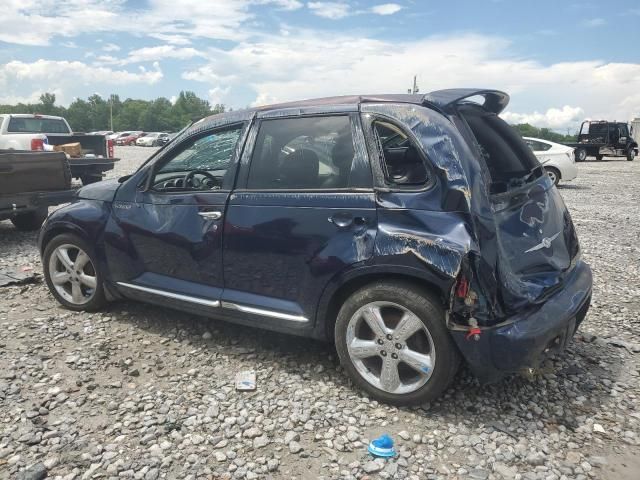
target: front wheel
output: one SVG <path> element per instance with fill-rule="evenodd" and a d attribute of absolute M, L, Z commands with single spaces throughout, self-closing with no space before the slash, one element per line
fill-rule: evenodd
<path fill-rule="evenodd" d="M 636 153 L 635 149 L 634 148 L 630 148 L 627 153 L 627 159 L 628 161 L 632 161 L 635 159 Z"/>
<path fill-rule="evenodd" d="M 19 214 L 11 218 L 11 221 L 18 230 L 25 231 L 32 231 L 40 229 L 48 214 L 48 207 L 41 207 L 36 210 L 26 213 Z"/>
<path fill-rule="evenodd" d="M 98 269 L 94 253 L 90 245 L 81 238 L 72 234 L 62 234 L 53 238 L 46 246 L 43 253 L 42 260 L 45 279 L 49 289 L 58 302 L 70 310 L 81 311 L 96 311 L 106 304 L 102 275 Z"/>
<path fill-rule="evenodd" d="M 459 354 L 445 326 L 445 314 L 438 301 L 426 292 L 409 283 L 401 282 L 380 282 L 363 287 L 348 298 L 340 310 L 335 327 L 336 348 L 342 365 L 353 381 L 376 400 L 399 406 L 415 405 L 434 400 L 440 396 L 452 382 L 459 365 Z"/>
<path fill-rule="evenodd" d="M 577 148 L 575 151 L 575 160 L 579 162 L 582 162 L 586 160 L 587 154 L 586 149 L 582 148 Z"/>

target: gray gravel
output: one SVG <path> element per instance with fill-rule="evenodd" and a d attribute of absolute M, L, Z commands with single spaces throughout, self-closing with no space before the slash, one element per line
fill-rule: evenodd
<path fill-rule="evenodd" d="M 595 271 L 594 305 L 570 349 L 527 378 L 514 376 L 496 385 L 480 386 L 468 372 L 462 370 L 451 389 L 436 403 L 413 409 L 399 409 L 372 401 L 351 386 L 341 370 L 331 345 L 237 326 L 135 303 L 120 302 L 97 314 L 73 313 L 57 306 L 42 283 L 0 288 L 0 478 L 36 478 L 77 479 L 104 478 L 355 479 L 376 478 L 569 479 L 640 479 L 640 358 L 638 333 L 640 329 L 640 250 L 639 246 L 640 162 L 614 161 L 579 163 L 579 179 L 561 188 L 578 229 L 584 256 Z M 0 222 L 0 269 L 30 267 L 41 273 L 35 234 L 17 232 L 9 222 Z M 375 460 L 365 453 L 368 440 L 387 432 L 395 438 L 400 456 L 390 461 Z M 122 146 L 116 153 L 123 158 L 113 176 L 128 173 L 153 150 Z M 258 389 L 254 392 L 236 392 L 233 383 L 236 371 L 255 369 Z"/>

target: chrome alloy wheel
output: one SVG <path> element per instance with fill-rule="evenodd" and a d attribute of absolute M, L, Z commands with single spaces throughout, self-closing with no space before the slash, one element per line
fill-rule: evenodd
<path fill-rule="evenodd" d="M 432 374 L 436 358 L 433 340 L 424 323 L 412 312 L 399 304 L 381 301 L 368 303 L 357 310 L 348 322 L 346 344 L 350 359 L 358 372 L 367 382 L 379 389 L 391 394 L 405 394 L 415 391 L 426 384 Z"/>
<path fill-rule="evenodd" d="M 95 268 L 86 252 L 74 245 L 68 244 L 64 244 L 57 247 L 51 255 L 49 259 L 49 274 L 51 282 L 58 294 L 67 301 L 75 305 L 82 305 L 87 303 L 91 300 L 95 293 L 97 284 L 97 276 Z"/>
<path fill-rule="evenodd" d="M 554 184 L 556 184 L 557 180 L 557 175 L 554 171 L 550 169 L 546 169 L 546 172 L 549 177 Z"/>

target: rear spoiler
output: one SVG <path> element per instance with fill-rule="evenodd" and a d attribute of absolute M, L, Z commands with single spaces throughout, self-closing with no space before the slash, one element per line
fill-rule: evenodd
<path fill-rule="evenodd" d="M 435 91 L 424 95 L 422 103 L 427 103 L 435 106 L 444 111 L 450 111 L 452 107 L 471 97 L 480 96 L 484 97 L 483 108 L 492 113 L 498 114 L 504 110 L 508 104 L 510 98 L 508 94 L 502 91 L 494 90 L 466 88 L 467 89 L 448 89 Z"/>

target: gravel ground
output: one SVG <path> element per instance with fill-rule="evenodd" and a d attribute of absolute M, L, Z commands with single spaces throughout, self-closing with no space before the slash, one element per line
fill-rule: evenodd
<path fill-rule="evenodd" d="M 58 479 L 119 478 L 153 479 L 239 478 L 326 479 L 405 478 L 640 479 L 640 357 L 637 334 L 640 327 L 639 246 L 640 163 L 612 160 L 579 164 L 579 179 L 561 188 L 578 229 L 585 259 L 593 266 L 595 281 L 593 307 L 570 349 L 527 378 L 514 376 L 492 386 L 480 386 L 468 372 L 462 370 L 451 389 L 436 403 L 413 409 L 399 409 L 372 401 L 352 387 L 341 371 L 332 345 L 237 326 L 131 302 L 120 302 L 97 314 L 74 313 L 57 306 L 43 283 L 0 288 L 0 478 L 41 478 L 44 473 Z M 30 267 L 41 273 L 35 233 L 18 233 L 9 222 L 0 222 L 0 269 Z M 368 440 L 386 432 L 395 438 L 400 455 L 391 461 L 373 460 L 365 453 Z M 151 153 L 152 149 L 121 147 L 116 153 L 123 158 L 113 176 L 128 173 Z M 236 371 L 254 369 L 258 375 L 256 392 L 236 392 L 233 383 Z"/>

